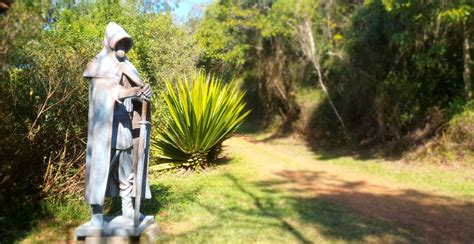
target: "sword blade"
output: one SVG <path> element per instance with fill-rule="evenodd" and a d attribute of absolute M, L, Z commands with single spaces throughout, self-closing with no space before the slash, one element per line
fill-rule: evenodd
<path fill-rule="evenodd" d="M 140 121 L 140 133 L 138 149 L 138 154 L 137 169 L 135 183 L 136 192 L 135 199 L 134 225 L 136 228 L 140 222 L 140 210 L 141 200 L 144 190 L 145 184 L 143 184 L 144 174 L 147 173 L 143 170 L 148 163 L 149 144 L 150 130 L 150 122 L 146 121 L 147 105 L 148 105 L 146 101 L 143 101 L 142 116 L 142 121 Z"/>

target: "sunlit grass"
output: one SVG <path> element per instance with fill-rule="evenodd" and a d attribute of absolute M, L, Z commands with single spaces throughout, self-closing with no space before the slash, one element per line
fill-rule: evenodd
<path fill-rule="evenodd" d="M 395 226 L 352 211 L 338 204 L 310 192 L 296 192 L 284 186 L 296 184 L 290 181 L 281 182 L 281 178 L 275 178 L 275 173 L 286 169 L 303 172 L 308 169 L 321 170 L 366 178 L 394 187 L 408 187 L 433 193 L 463 197 L 471 195 L 474 183 L 463 176 L 462 171 L 448 171 L 434 167 L 412 166 L 374 160 L 365 160 L 328 154 L 324 155 L 309 151 L 302 144 L 294 144 L 286 140 L 274 140 L 262 147 L 239 138 L 230 140 L 226 147 L 232 152 L 226 162 L 201 173 L 154 175 L 151 184 L 153 199 L 143 202 L 143 213 L 154 216 L 161 229 L 160 242 L 237 243 L 262 242 L 267 243 L 286 243 L 309 242 L 319 243 L 348 242 L 416 242 L 424 239 L 410 230 Z M 24 237 L 30 241 L 72 240 L 74 228 L 89 218 L 88 207 L 80 201 L 64 205 L 54 205 L 49 209 L 54 210 L 53 217 L 43 219 Z M 109 213 L 119 214 L 117 203 L 108 204 Z M 319 179 L 328 181 L 328 175 Z M 319 181 L 315 179 L 316 186 Z"/>
<path fill-rule="evenodd" d="M 280 189 L 263 178 L 265 168 L 253 162 L 243 160 L 238 155 L 225 164 L 203 173 L 192 173 L 185 176 L 170 174 L 154 177 L 151 183 L 153 199 L 144 202 L 143 213 L 154 215 L 161 229 L 160 242 L 237 243 L 261 242 L 268 243 L 326 242 L 369 241 L 411 241 L 417 238 L 410 232 L 350 211 L 337 205 L 316 197 L 294 197 L 292 193 Z M 30 233 L 27 239 L 45 241 L 72 239 L 72 229 L 88 219 L 87 206 L 72 202 L 70 207 L 64 206 L 55 207 L 55 217 L 46 220 Z"/>
<path fill-rule="evenodd" d="M 470 199 L 474 199 L 474 179 L 472 176 L 473 170 L 467 167 L 463 168 L 445 167 L 439 165 L 419 164 L 410 164 L 403 162 L 376 160 L 363 160 L 352 157 L 341 157 L 325 155 L 324 157 L 316 154 L 316 158 L 329 158 L 324 161 L 330 164 L 343 167 L 351 170 L 355 172 L 384 178 L 392 182 L 407 186 L 414 187 L 447 195 L 455 196 Z"/>
<path fill-rule="evenodd" d="M 186 177 L 178 177 L 171 175 L 163 176 L 152 183 L 160 188 L 162 208 L 158 211 L 157 220 L 161 225 L 163 232 L 160 240 L 166 242 L 208 242 L 213 243 L 222 242 L 235 243 L 264 242 L 273 243 L 320 242 L 378 240 L 391 240 L 406 241 L 415 238 L 407 231 L 354 213 L 318 198 L 297 198 L 288 193 L 255 178 L 252 172 L 259 165 L 250 165 L 242 160 L 234 159 L 227 165 L 203 174 L 193 174 Z"/>

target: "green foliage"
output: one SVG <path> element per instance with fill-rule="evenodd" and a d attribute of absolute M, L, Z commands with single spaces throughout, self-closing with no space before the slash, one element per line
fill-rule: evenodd
<path fill-rule="evenodd" d="M 367 1 L 353 10 L 350 24 L 342 31 L 345 38 L 341 41 L 344 47 L 341 59 L 329 65 L 328 79 L 341 85 L 338 98 L 340 106 L 357 142 L 376 143 L 383 141 L 399 141 L 412 131 L 424 126 L 425 117 L 429 117 L 434 108 L 448 108 L 453 101 L 461 100 L 465 103 L 463 88 L 463 30 L 460 25 L 443 21 L 444 16 L 461 2 L 452 3 L 444 1 L 425 2 L 402 0 L 384 1 Z M 463 6 L 464 10 L 470 9 Z M 335 127 L 332 131 L 339 130 Z M 324 113 L 318 115 L 324 117 Z"/>
<path fill-rule="evenodd" d="M 154 154 L 161 158 L 182 161 L 186 161 L 195 166 L 205 166 L 209 157 L 216 156 L 215 152 L 220 149 L 222 142 L 229 137 L 243 121 L 249 112 L 244 111 L 245 105 L 242 100 L 244 95 L 238 88 L 235 83 L 224 84 L 220 79 L 200 73 L 200 74 L 192 76 L 191 80 L 183 79 L 179 79 L 176 84 L 176 92 L 170 82 L 166 80 L 166 90 L 164 93 L 164 97 L 171 119 L 165 127 L 163 131 L 158 131 L 159 135 L 157 139 L 151 142 L 155 150 Z"/>
<path fill-rule="evenodd" d="M 298 61 L 294 54 L 293 45 L 284 37 L 288 34 L 282 31 L 285 27 L 283 21 L 273 22 L 278 19 L 276 14 L 270 16 L 269 9 L 273 2 L 265 1 L 256 3 L 251 1 L 225 1 L 212 4 L 207 10 L 203 18 L 196 27 L 195 38 L 198 44 L 203 50 L 203 54 L 199 60 L 199 65 L 208 71 L 222 74 L 226 77 L 241 81 L 243 87 L 249 92 L 245 99 L 251 108 L 253 117 L 262 121 L 267 125 L 273 120 L 279 117 L 286 123 L 290 124 L 298 117 L 299 111 L 296 105 L 293 92 L 295 87 L 293 81 L 297 79 L 293 74 L 300 74 L 300 68 L 296 71 L 292 69 Z"/>
<path fill-rule="evenodd" d="M 46 1 L 16 1 L 11 10 L 4 16 L 0 16 L 0 21 L 2 40 L 0 88 L 0 114 L 3 119 L 0 124 L 0 156 L 2 160 L 0 176 L 0 205 L 11 207 L 11 209 L 4 208 L 6 214 L 20 205 L 46 197 L 52 200 L 81 197 L 83 187 L 88 101 L 88 82 L 82 76 L 85 66 L 102 48 L 103 33 L 108 22 L 113 21 L 121 25 L 133 37 L 135 45 L 127 56 L 137 67 L 142 78 L 153 86 L 155 93 L 164 87 L 161 79 L 169 79 L 178 74 L 187 74 L 193 72 L 195 59 L 199 52 L 192 39 L 185 30 L 174 24 L 170 13 L 151 11 L 145 11 L 147 7 L 142 5 L 142 1 L 133 1 L 123 5 L 116 1 L 83 2 L 71 4 L 60 1 L 54 6 Z M 156 98 L 153 102 L 154 112 L 153 116 L 154 125 L 159 127 L 166 113 L 163 101 Z M 19 196 L 15 198 L 6 197 L 13 195 Z"/>
<path fill-rule="evenodd" d="M 453 7 L 455 8 L 450 8 L 440 13 L 439 16 L 440 18 L 445 19 L 449 21 L 456 22 L 463 22 L 469 20 L 470 15 L 473 13 L 473 7 L 468 5 L 462 5 Z"/>
<path fill-rule="evenodd" d="M 248 30 L 256 27 L 254 20 L 258 18 L 258 10 L 247 8 L 242 8 L 236 5 L 222 3 L 209 6 L 202 20 L 198 23 L 194 37 L 198 44 L 204 50 L 205 54 L 201 59 L 201 64 L 210 70 L 225 72 L 239 72 L 246 61 L 246 56 L 251 47 L 246 33 Z"/>
<path fill-rule="evenodd" d="M 447 1 L 380 0 L 355 1 L 351 0 L 322 1 L 312 0 L 283 0 L 254 2 L 237 0 L 217 2 L 211 5 L 197 26 L 195 38 L 204 51 L 198 63 L 208 70 L 218 71 L 239 78 L 248 92 L 246 100 L 256 116 L 257 121 L 269 122 L 281 116 L 290 124 L 299 118 L 299 109 L 294 96 L 296 87 L 314 85 L 318 77 L 308 59 L 307 52 L 302 52 L 301 24 L 309 20 L 315 44 L 313 52 L 317 54 L 322 71 L 321 75 L 351 135 L 352 141 L 358 145 L 384 142 L 408 144 L 417 142 L 402 142 L 406 136 L 423 127 L 433 111 L 448 111 L 448 117 L 452 116 L 450 107 L 456 102 L 461 108 L 467 102 L 466 95 L 470 76 L 465 76 L 473 67 L 472 59 L 466 58 L 472 51 L 473 2 L 465 0 Z M 340 127 L 334 122 L 336 118 L 327 101 L 322 101 L 321 106 L 317 106 L 307 127 L 313 139 L 340 142 Z"/>
<path fill-rule="evenodd" d="M 443 135 L 441 139 L 441 143 L 440 148 L 445 152 L 462 152 L 455 154 L 452 160 L 468 162 L 469 166 L 473 166 L 474 158 L 474 101 L 470 101 L 465 105 L 461 108 L 461 112 L 457 113 L 449 122 L 449 126 L 446 131 Z"/>
<path fill-rule="evenodd" d="M 419 139 L 415 140 L 411 135 L 425 128 L 430 128 L 431 132 L 425 134 L 429 136 L 449 133 L 456 123 L 450 123 L 439 128 L 443 123 L 431 122 L 437 111 L 447 112 L 447 119 L 461 112 L 466 100 L 463 93 L 463 67 L 473 67 L 472 62 L 463 63 L 463 39 L 472 42 L 463 30 L 472 20 L 471 13 L 464 12 L 473 4 L 466 1 L 420 3 L 415 1 L 382 1 L 366 1 L 365 5 L 355 8 L 351 15 L 351 24 L 342 29 L 344 37 L 340 42 L 344 47 L 339 59 L 329 63 L 327 77 L 332 83 L 341 84 L 337 98 L 339 106 L 343 109 L 343 116 L 347 121 L 357 144 L 372 145 L 387 141 L 392 145 L 404 145 L 403 150 L 410 149 L 410 145 L 421 143 Z M 338 128 L 333 126 L 334 117 L 328 112 L 327 105 L 323 102 L 313 115 L 311 130 L 319 141 L 337 141 Z M 444 141 L 458 145 L 447 150 L 453 155 L 466 155 L 463 148 L 470 143 L 467 135 L 462 144 L 451 139 Z M 385 152 L 393 152 L 394 147 L 384 147 Z M 430 155 L 434 158 L 442 155 Z M 446 139 L 451 136 L 441 136 Z M 426 136 L 420 140 L 426 141 Z"/>
<path fill-rule="evenodd" d="M 451 125 L 450 130 L 454 135 L 457 139 L 452 140 L 460 143 L 466 142 L 469 144 L 466 148 L 474 148 L 474 128 L 473 130 L 474 122 L 474 101 L 470 101 L 469 103 L 465 105 L 462 112 L 453 117 L 453 118 L 450 122 Z"/>

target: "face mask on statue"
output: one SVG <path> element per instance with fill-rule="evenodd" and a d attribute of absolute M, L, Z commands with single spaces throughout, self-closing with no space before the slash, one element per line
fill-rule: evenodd
<path fill-rule="evenodd" d="M 116 56 L 118 60 L 122 62 L 124 60 L 125 56 L 125 51 L 121 50 L 117 50 L 116 52 L 115 50 L 115 56 Z"/>

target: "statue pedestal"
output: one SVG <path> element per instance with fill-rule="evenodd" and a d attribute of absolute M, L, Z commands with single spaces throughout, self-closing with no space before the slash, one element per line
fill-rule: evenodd
<path fill-rule="evenodd" d="M 78 227 L 75 231 L 76 240 L 79 242 L 91 243 L 116 242 L 128 242 L 132 241 L 151 242 L 157 238 L 159 233 L 159 228 L 154 222 L 154 216 L 146 216 L 137 227 L 134 227 L 133 220 L 125 219 L 121 216 L 108 216 L 104 218 L 104 226 L 101 228 L 94 227 L 88 222 Z"/>

